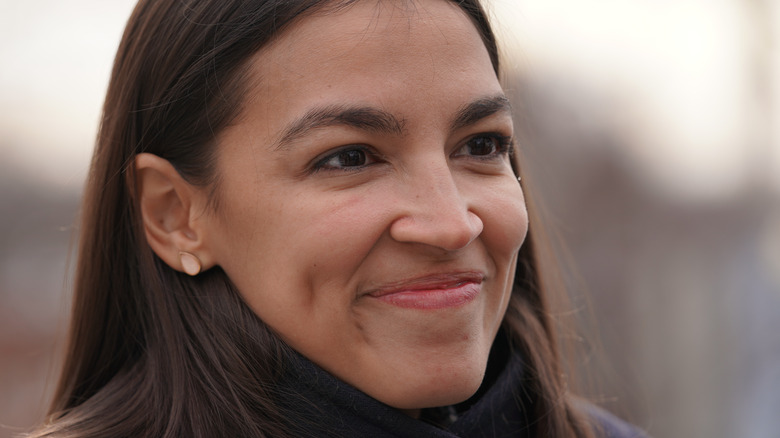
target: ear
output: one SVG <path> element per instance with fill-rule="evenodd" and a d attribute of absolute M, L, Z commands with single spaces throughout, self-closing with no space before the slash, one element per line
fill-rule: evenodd
<path fill-rule="evenodd" d="M 173 269 L 193 275 L 214 265 L 213 259 L 205 243 L 206 207 L 207 196 L 206 191 L 193 186 L 183 179 L 170 162 L 153 154 L 143 153 L 136 156 L 135 163 L 136 186 L 146 238 L 151 248 L 157 256 Z"/>

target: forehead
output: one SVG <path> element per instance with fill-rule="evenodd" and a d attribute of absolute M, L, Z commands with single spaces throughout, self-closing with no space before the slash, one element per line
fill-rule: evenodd
<path fill-rule="evenodd" d="M 415 43 L 415 35 L 419 37 L 421 31 L 426 30 L 432 34 L 440 34 L 453 30 L 460 34 L 477 32 L 464 10 L 451 0 L 358 0 L 324 7 L 309 14 L 302 15 L 287 28 L 269 45 L 269 50 L 281 46 L 287 49 L 301 50 L 297 45 L 313 48 L 326 46 L 330 49 L 350 49 L 355 42 L 368 43 L 403 43 L 405 46 L 394 46 L 396 50 L 402 50 Z M 396 33 L 398 40 L 390 40 L 387 33 Z M 464 41 L 449 41 L 444 44 L 457 44 Z M 343 43 L 346 47 L 338 47 Z"/>
<path fill-rule="evenodd" d="M 332 106 L 362 106 L 382 109 L 397 116 L 399 120 L 423 121 L 423 117 L 446 108 L 458 108 L 475 99 L 500 94 L 501 90 L 488 53 L 476 28 L 463 10 L 449 0 L 417 0 L 411 1 L 361 0 L 340 8 L 319 11 L 297 20 L 251 60 L 247 93 L 241 120 L 251 123 L 253 135 L 262 135 L 264 144 L 273 139 L 292 121 L 317 108 Z"/>
<path fill-rule="evenodd" d="M 296 21 L 255 56 L 252 71 L 254 83 L 275 86 L 293 85 L 297 87 L 307 85 L 300 80 L 316 76 L 324 80 L 329 74 L 334 81 L 343 81 L 347 72 L 356 72 L 379 79 L 388 78 L 392 73 L 402 70 L 409 71 L 410 63 L 427 63 L 435 69 L 439 66 L 445 68 L 462 60 L 463 56 L 471 54 L 474 61 L 490 63 L 487 51 L 476 28 L 463 10 L 454 3 L 446 0 L 361 0 L 335 8 L 331 7 L 303 17 Z M 439 80 L 443 77 L 428 77 Z M 387 60 L 393 60 L 389 66 Z"/>

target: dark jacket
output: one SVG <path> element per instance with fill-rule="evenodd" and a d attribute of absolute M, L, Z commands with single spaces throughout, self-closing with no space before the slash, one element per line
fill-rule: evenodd
<path fill-rule="evenodd" d="M 497 350 L 494 345 L 483 385 L 471 399 L 459 405 L 423 410 L 420 419 L 415 419 L 374 399 L 353 387 L 341 381 L 298 354 L 293 358 L 280 383 L 280 401 L 287 412 L 286 418 L 296 418 L 290 426 L 295 436 L 346 438 L 356 437 L 387 438 L 528 438 L 532 425 L 524 412 L 529 402 L 523 398 L 523 361 L 515 354 L 506 353 L 508 349 Z M 586 405 L 585 410 L 602 431 L 602 438 L 648 438 L 644 433 L 607 412 L 592 405 Z"/>

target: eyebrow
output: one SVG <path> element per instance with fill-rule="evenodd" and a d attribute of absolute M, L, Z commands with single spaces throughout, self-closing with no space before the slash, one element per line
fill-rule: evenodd
<path fill-rule="evenodd" d="M 404 130 L 405 121 L 386 111 L 371 107 L 361 106 L 353 107 L 341 105 L 333 105 L 313 109 L 287 126 L 274 145 L 275 150 L 287 150 L 294 141 L 306 135 L 309 131 L 324 127 L 341 126 L 351 127 L 362 130 L 383 134 L 401 135 Z M 509 100 L 502 94 L 480 98 L 462 107 L 456 114 L 451 125 L 452 130 L 462 129 L 500 112 L 511 113 L 511 106 Z"/>
<path fill-rule="evenodd" d="M 275 144 L 275 149 L 280 150 L 286 149 L 297 139 L 304 136 L 309 131 L 319 128 L 335 126 L 345 126 L 378 133 L 401 135 L 404 129 L 404 121 L 398 119 L 391 113 L 371 107 L 353 107 L 334 105 L 311 110 L 288 126 Z"/>
<path fill-rule="evenodd" d="M 500 93 L 499 95 L 491 96 L 478 99 L 466 105 L 459 110 L 451 125 L 453 131 L 467 127 L 476 123 L 481 120 L 501 112 L 511 113 L 511 105 L 507 97 Z"/>

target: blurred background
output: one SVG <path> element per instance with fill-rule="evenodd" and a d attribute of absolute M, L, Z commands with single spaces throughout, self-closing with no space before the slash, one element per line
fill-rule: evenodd
<path fill-rule="evenodd" d="M 504 45 L 507 87 L 517 111 L 519 142 L 528 171 L 527 180 L 545 202 L 548 223 L 556 230 L 567 269 L 564 276 L 583 324 L 586 354 L 577 363 L 601 381 L 588 395 L 651 432 L 655 437 L 780 438 L 780 49 L 780 2 L 769 0 L 492 0 L 491 5 Z M 70 288 L 69 264 L 79 203 L 114 52 L 134 2 L 130 0 L 29 0 L 24 2 L 0 0 L 0 209 L 0 438 L 11 437 L 43 419 L 67 325 Z"/>

